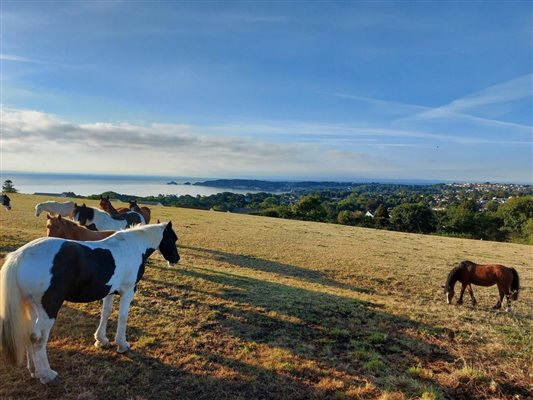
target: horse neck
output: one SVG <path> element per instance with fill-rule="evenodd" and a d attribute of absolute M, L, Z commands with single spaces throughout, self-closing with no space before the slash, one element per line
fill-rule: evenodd
<path fill-rule="evenodd" d="M 122 231 L 120 231 L 119 235 L 114 235 L 120 237 L 121 239 L 125 239 L 130 245 L 139 247 L 143 251 L 150 248 L 154 250 L 158 248 L 161 242 L 163 235 L 162 231 L 164 228 L 159 225 L 156 224 L 152 225 L 145 225 L 141 228 L 134 228 Z"/>
<path fill-rule="evenodd" d="M 106 205 L 103 208 L 104 210 L 112 215 L 114 215 L 118 214 L 118 212 L 111 203 L 110 201 L 106 201 L 104 204 Z"/>
<path fill-rule="evenodd" d="M 459 276 L 461 269 L 460 267 L 455 267 L 449 274 L 447 279 L 446 286 L 446 287 L 451 288 L 453 288 L 458 280 L 459 280 Z"/>

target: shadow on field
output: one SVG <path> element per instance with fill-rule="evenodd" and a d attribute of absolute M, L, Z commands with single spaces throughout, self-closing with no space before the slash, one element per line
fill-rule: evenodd
<path fill-rule="evenodd" d="M 120 355 L 111 350 L 96 349 L 92 347 L 92 338 L 97 322 L 94 315 L 65 306 L 61 309 L 63 321 L 53 328 L 52 345 L 48 346 L 49 360 L 52 368 L 59 373 L 61 381 L 60 385 L 43 385 L 31 377 L 25 367 L 11 368 L 0 367 L 0 373 L 3 379 L 0 388 L 0 399 L 133 399 L 137 400 L 150 399 L 192 399 L 196 400 L 229 399 L 316 399 L 329 398 L 330 393 L 326 390 L 317 389 L 302 382 L 295 381 L 292 377 L 254 366 L 207 351 L 191 351 L 196 360 L 201 359 L 205 370 L 193 372 L 185 372 L 184 363 L 176 360 L 171 354 L 168 362 L 163 362 L 158 358 L 135 351 L 126 355 Z M 128 336 L 135 348 L 135 338 L 143 334 L 143 330 L 128 326 Z M 227 376 L 211 376 L 216 365 L 235 372 Z M 114 326 L 110 325 L 107 336 L 112 337 Z"/>
<path fill-rule="evenodd" d="M 169 274 L 174 274 L 215 283 L 221 287 L 218 293 L 219 301 L 202 305 L 211 309 L 214 320 L 212 324 L 206 324 L 204 329 L 224 332 L 254 345 L 266 346 L 274 353 L 283 348 L 285 356 L 278 355 L 279 359 L 266 360 L 277 373 L 293 376 L 294 382 L 302 380 L 316 383 L 328 376 L 335 376 L 337 388 L 327 388 L 325 398 L 344 397 L 350 388 L 360 387 L 363 382 L 371 382 L 381 390 L 398 389 L 398 379 L 403 379 L 399 384 L 407 387 L 404 392 L 410 397 L 420 396 L 422 388 L 428 388 L 445 394 L 448 390 L 431 379 L 419 383 L 407 375 L 408 367 L 425 366 L 438 360 L 444 366 L 453 364 L 454 359 L 439 343 L 448 339 L 448 331 L 383 312 L 378 305 L 371 302 L 341 296 L 331 293 L 306 289 L 198 267 L 167 270 Z M 309 362 L 318 368 L 299 367 Z M 268 265 L 265 260 L 259 265 Z M 262 379 L 261 374 L 254 379 Z M 455 393 L 454 398 L 462 398 Z"/>
<path fill-rule="evenodd" d="M 321 272 L 287 264 L 267 260 L 251 256 L 241 255 L 215 250 L 181 245 L 180 248 L 191 250 L 202 256 L 202 253 L 207 254 L 204 258 L 212 258 L 218 261 L 229 263 L 242 268 L 247 268 L 282 275 L 287 277 L 299 279 L 303 281 L 329 286 L 336 288 L 349 290 L 366 293 L 374 293 L 372 289 L 358 287 L 333 280 L 325 276 Z"/>

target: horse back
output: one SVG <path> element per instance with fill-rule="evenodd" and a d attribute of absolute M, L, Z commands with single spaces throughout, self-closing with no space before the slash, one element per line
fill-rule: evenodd
<path fill-rule="evenodd" d="M 126 221 L 127 224 L 126 227 L 131 227 L 129 226 L 140 224 L 145 224 L 145 222 L 144 218 L 140 213 L 133 211 L 129 211 L 125 213 L 112 216 L 113 219 L 119 221 Z"/>
<path fill-rule="evenodd" d="M 482 286 L 491 286 L 495 284 L 502 283 L 506 284 L 512 282 L 512 277 L 513 277 L 511 268 L 502 265 L 497 264 L 493 265 L 476 265 L 469 271 L 469 275 L 468 279 L 471 283 Z"/>

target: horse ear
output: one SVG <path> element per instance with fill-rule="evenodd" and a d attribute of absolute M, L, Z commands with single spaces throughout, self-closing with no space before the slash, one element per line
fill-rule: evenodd
<path fill-rule="evenodd" d="M 61 218 L 61 214 L 58 214 L 57 218 L 60 222 Z"/>
<path fill-rule="evenodd" d="M 82 207 L 86 208 L 86 204 L 84 202 L 82 206 Z"/>
<path fill-rule="evenodd" d="M 50 214 L 48 212 L 47 214 L 47 219 L 51 219 L 52 218 Z"/>
<path fill-rule="evenodd" d="M 103 200 L 104 199 L 102 195 L 100 195 L 100 200 Z"/>
<path fill-rule="evenodd" d="M 172 228 L 172 223 L 170 220 L 167 225 L 167 228 Z"/>
<path fill-rule="evenodd" d="M 159 219 L 157 219 L 157 222 L 158 224 L 161 223 Z"/>

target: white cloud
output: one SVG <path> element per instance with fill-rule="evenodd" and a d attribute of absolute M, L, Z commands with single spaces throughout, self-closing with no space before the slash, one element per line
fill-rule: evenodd
<path fill-rule="evenodd" d="M 114 123 L 102 122 L 79 124 L 65 120 L 58 116 L 32 110 L 4 109 L 2 113 L 2 166 L 3 170 L 52 171 L 86 173 L 108 173 L 227 177 L 259 177 L 349 179 L 360 177 L 383 178 L 460 179 L 471 178 L 490 180 L 494 169 L 500 168 L 497 163 L 482 171 L 483 176 L 464 177 L 465 170 L 470 172 L 481 156 L 476 146 L 487 145 L 514 146 L 518 149 L 531 142 L 524 140 L 500 140 L 432 133 L 414 130 L 289 121 L 260 121 L 212 126 L 155 123 L 151 124 Z M 462 143 L 477 151 L 462 150 L 463 155 L 455 157 L 455 150 L 450 154 L 437 149 L 436 142 L 452 150 Z M 515 172 L 511 178 L 524 181 L 526 172 Z"/>

